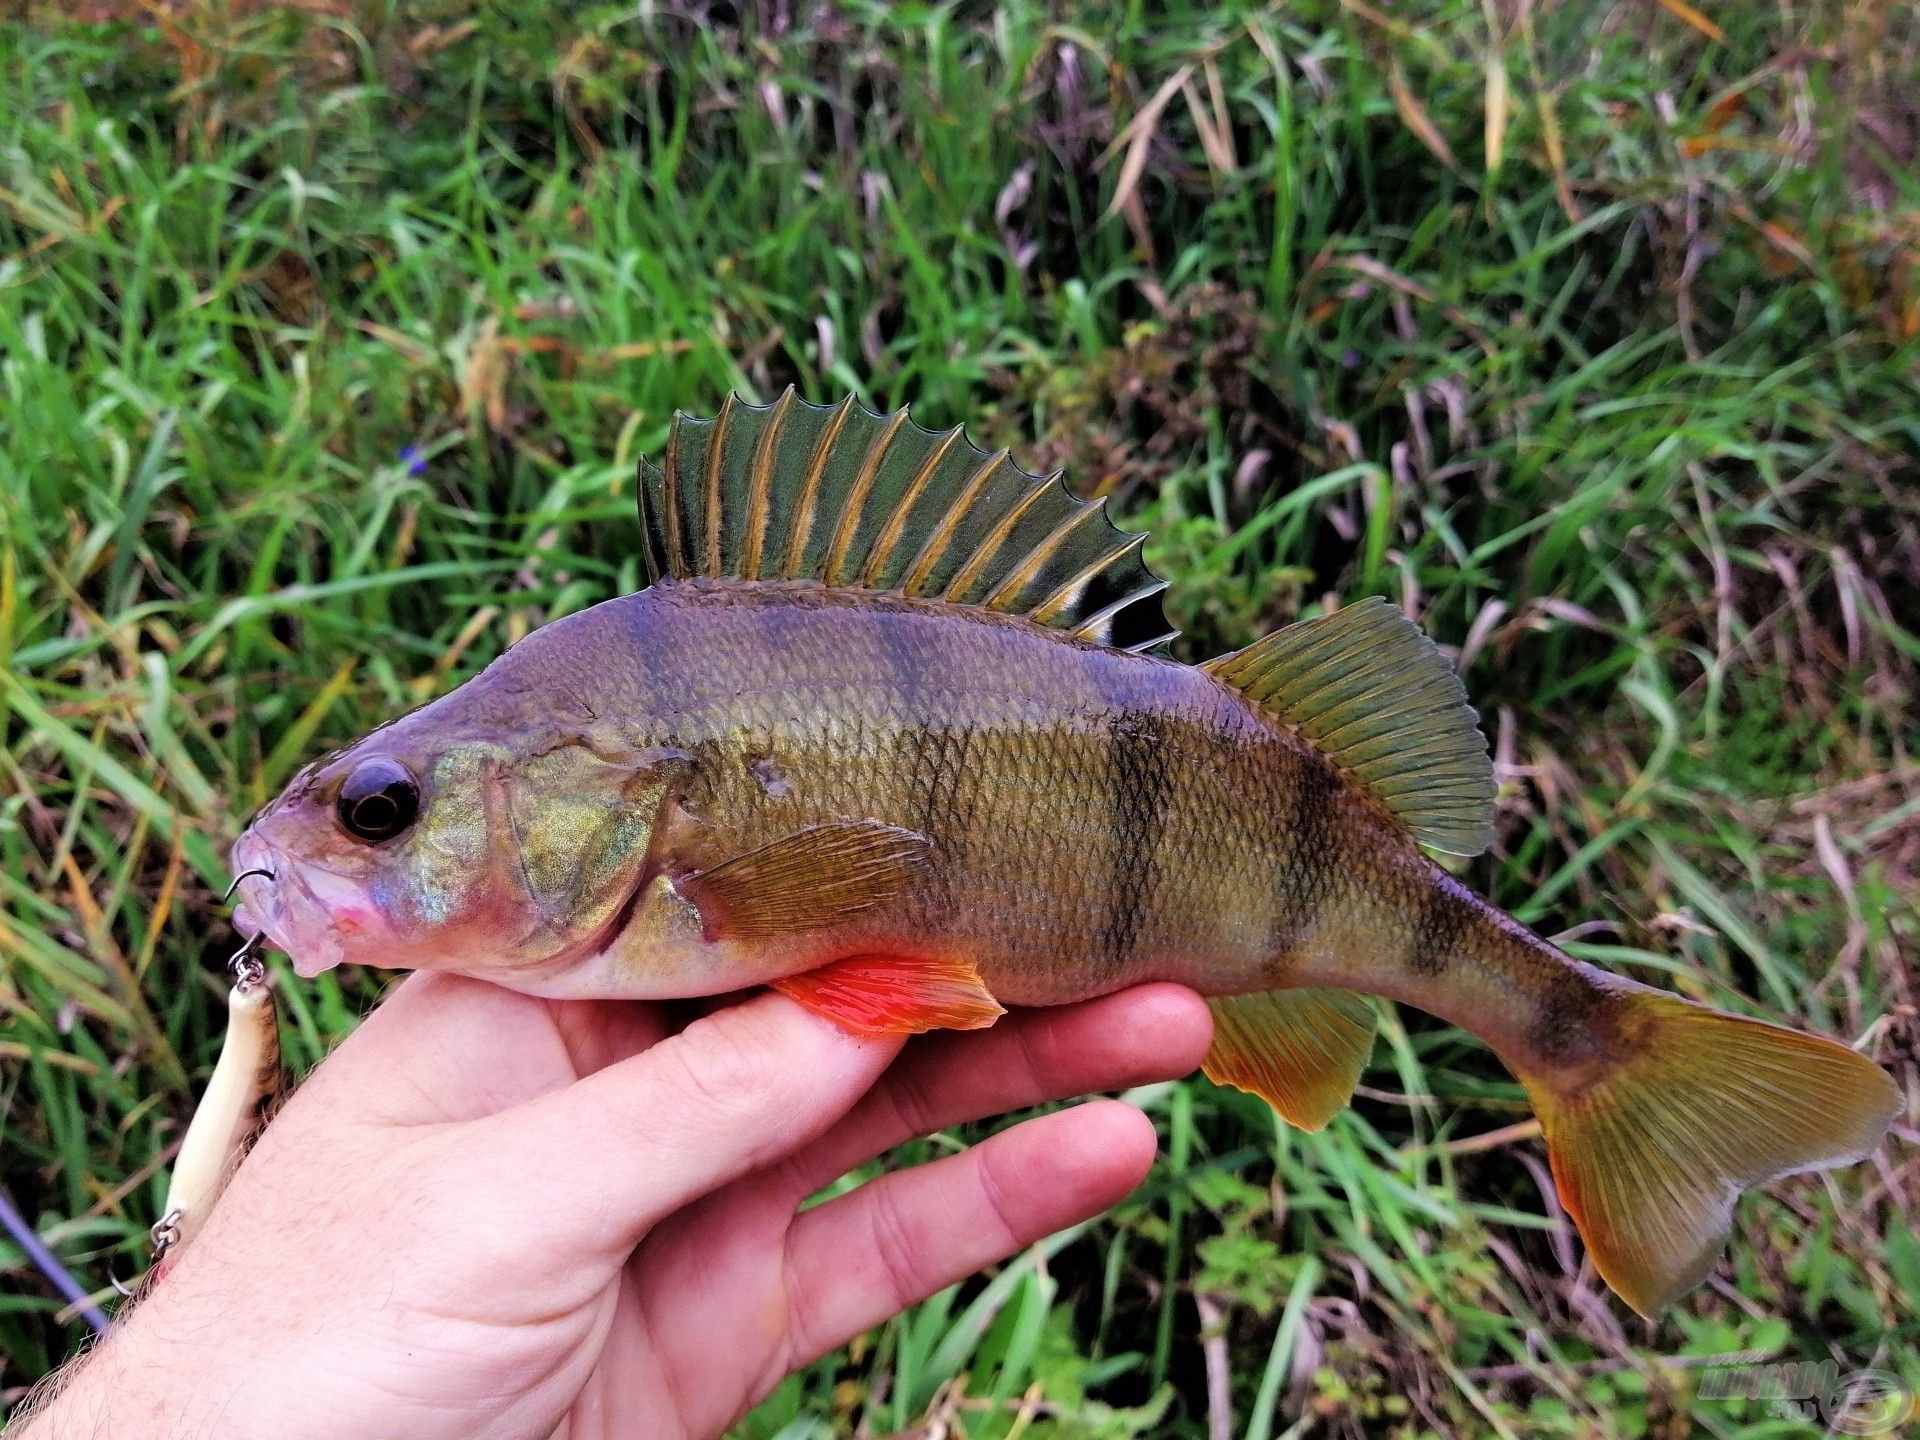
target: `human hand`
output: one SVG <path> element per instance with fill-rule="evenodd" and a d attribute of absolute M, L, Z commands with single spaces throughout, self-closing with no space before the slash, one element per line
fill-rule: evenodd
<path fill-rule="evenodd" d="M 59 1436 L 462 1437 L 715 1436 L 792 1371 L 957 1279 L 1116 1203 L 1144 1178 L 1155 1150 L 1151 1123 L 1129 1106 L 1102 1100 L 1028 1121 L 956 1155 L 882 1177 L 800 1214 L 796 1206 L 831 1180 L 911 1137 L 1041 1101 L 1173 1077 L 1197 1065 L 1210 1032 L 1204 1003 L 1179 987 L 1154 985 L 1067 1008 L 1012 1013 L 990 1030 L 899 1040 L 858 1039 L 771 993 L 716 1012 L 671 1035 L 663 1007 L 629 1002 L 547 1002 L 455 976 L 410 977 L 293 1095 L 175 1267 L 27 1429 L 30 1440 Z"/>

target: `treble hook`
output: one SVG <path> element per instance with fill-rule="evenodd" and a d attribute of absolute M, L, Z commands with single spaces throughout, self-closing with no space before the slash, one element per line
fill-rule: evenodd
<path fill-rule="evenodd" d="M 256 867 L 243 872 L 234 879 L 222 896 L 222 904 L 230 899 L 233 894 L 244 880 L 256 876 L 263 876 L 273 881 L 276 877 L 275 872 L 263 867 Z"/>

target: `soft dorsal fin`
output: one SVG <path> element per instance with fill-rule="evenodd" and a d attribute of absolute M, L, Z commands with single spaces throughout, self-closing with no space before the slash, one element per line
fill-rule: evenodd
<path fill-rule="evenodd" d="M 935 434 L 913 423 L 904 410 L 881 416 L 859 406 L 851 396 L 831 408 L 804 403 L 789 389 L 772 406 L 752 407 L 730 396 L 710 421 L 675 414 L 662 467 L 640 465 L 640 504 L 648 572 L 654 581 L 694 577 L 816 581 L 828 586 L 885 591 L 1021 615 L 1083 639 L 1130 650 L 1148 650 L 1174 637 L 1157 600 L 1164 587 L 1139 558 L 1146 536 L 1117 531 L 1101 503 L 1076 500 L 1058 478 L 1027 474 L 1002 451 L 991 455 L 968 443 L 960 429 Z"/>
<path fill-rule="evenodd" d="M 1492 840 L 1494 784 L 1486 743 L 1458 676 L 1427 637 L 1382 598 L 1373 597 L 1319 618 L 1295 623 L 1240 651 L 1206 662 L 1204 668 L 1303 736 L 1352 775 L 1424 844 L 1457 855 L 1479 854 Z"/>

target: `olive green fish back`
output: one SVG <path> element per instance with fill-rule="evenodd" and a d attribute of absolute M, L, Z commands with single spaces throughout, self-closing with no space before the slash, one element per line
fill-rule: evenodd
<path fill-rule="evenodd" d="M 662 467 L 641 461 L 639 490 L 646 565 L 653 581 L 693 578 L 812 581 L 832 587 L 881 591 L 1021 615 L 1081 639 L 1134 651 L 1150 650 L 1173 638 L 1158 599 L 1165 586 L 1140 559 L 1146 535 L 1121 533 L 1107 518 L 1103 501 L 1078 501 L 1055 476 L 1035 476 L 1016 466 L 1005 450 L 989 454 L 968 442 L 959 428 L 938 434 L 913 423 L 905 410 L 875 415 L 849 397 L 833 407 L 809 405 L 788 389 L 774 404 L 757 408 L 729 396 L 716 417 L 705 421 L 675 414 Z"/>

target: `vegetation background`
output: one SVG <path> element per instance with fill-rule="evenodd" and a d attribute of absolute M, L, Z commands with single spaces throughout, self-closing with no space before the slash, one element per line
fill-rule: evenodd
<path fill-rule="evenodd" d="M 0 1185 L 42 1238 L 90 1288 L 139 1270 L 168 1160 L 215 1053 L 223 993 L 225 844 L 301 760 L 455 684 L 533 626 L 637 584 L 632 474 L 678 407 L 710 413 L 725 392 L 858 393 L 1053 466 L 1151 531 L 1189 659 L 1239 644 L 1332 598 L 1389 593 L 1452 649 L 1486 717 L 1503 779 L 1498 847 L 1463 873 L 1578 954 L 1699 997 L 1855 1039 L 1914 1091 L 1920 823 L 1913 693 L 1920 660 L 1920 21 L 1905 3 L 1449 0 L 514 5 L 502 0 L 11 0 L 0 61 Z M 1774 1406 L 1699 1398 L 1700 1362 L 1729 1352 L 1887 1370 L 1920 1388 L 1914 1117 L 1872 1164 L 1781 1184 L 1743 1204 L 1729 1262 L 1658 1326 L 1635 1320 L 1584 1269 L 1514 1082 L 1472 1041 L 1409 1012 L 1389 1021 L 1359 1103 L 1321 1136 L 1284 1133 L 1261 1104 L 1195 1080 L 1134 1095 L 1164 1128 L 1164 1162 L 1134 1202 L 918 1309 L 778 1390 L 743 1436 L 1789 1436 L 1820 1431 Z M 0 1241 L 0 1385 L 13 1401 L 86 1334 L 15 1243 Z M 307 1067 L 373 1002 L 383 977 L 333 974 L 282 988 L 289 1058 Z"/>

